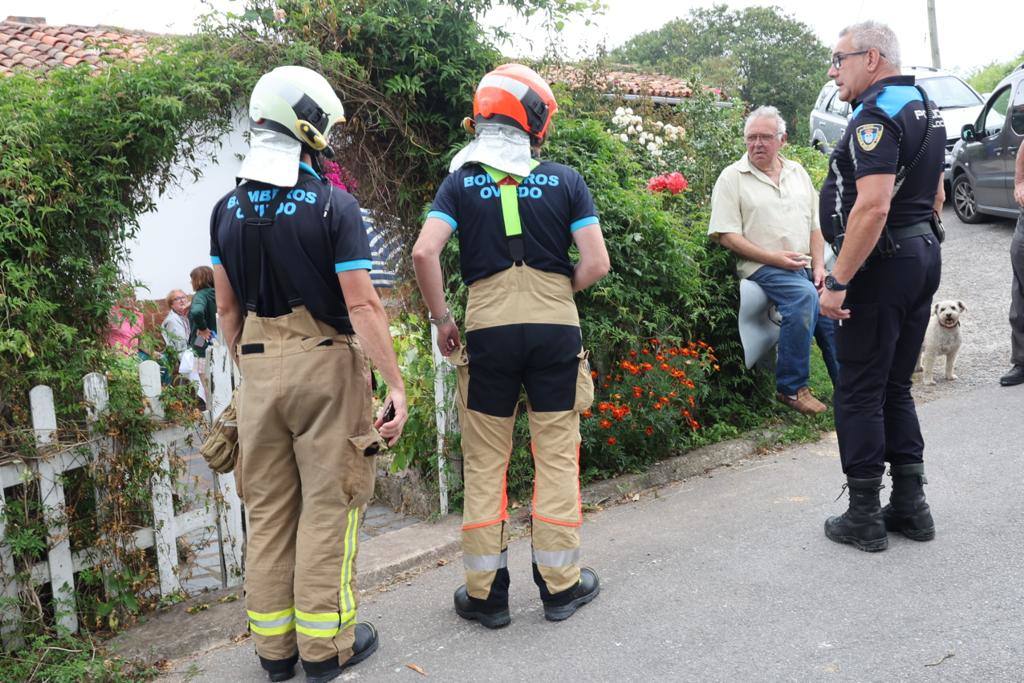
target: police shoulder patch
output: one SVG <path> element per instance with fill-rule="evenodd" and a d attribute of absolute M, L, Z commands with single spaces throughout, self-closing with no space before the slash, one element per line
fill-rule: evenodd
<path fill-rule="evenodd" d="M 865 151 L 871 151 L 877 146 L 882 137 L 884 131 L 883 124 L 875 123 L 859 125 L 856 129 L 856 136 L 859 146 Z"/>

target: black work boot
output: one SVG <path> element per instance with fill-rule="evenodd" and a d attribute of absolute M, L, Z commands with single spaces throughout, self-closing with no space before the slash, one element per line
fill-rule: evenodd
<path fill-rule="evenodd" d="M 903 465 L 891 465 L 889 473 L 892 479 L 892 487 L 890 503 L 883 508 L 882 512 L 886 529 L 890 531 L 903 533 L 907 537 L 916 541 L 928 541 L 934 539 L 935 532 L 933 519 L 922 486 L 927 483 L 924 473 L 923 462 Z"/>
<path fill-rule="evenodd" d="M 1015 386 L 1024 383 L 1024 365 L 1016 364 L 1011 368 L 1012 369 L 1000 378 L 1000 384 L 1003 386 Z"/>
<path fill-rule="evenodd" d="M 507 567 L 501 567 L 496 571 L 487 599 L 481 599 L 470 596 L 465 585 L 459 587 L 454 593 L 454 605 L 456 613 L 461 617 L 468 620 L 476 620 L 486 627 L 492 629 L 501 628 L 509 624 L 511 620 L 508 603 L 509 597 L 510 576 Z"/>
<path fill-rule="evenodd" d="M 474 598 L 468 595 L 467 587 L 463 585 L 456 590 L 454 596 L 454 604 L 456 613 L 461 617 L 468 620 L 477 620 L 484 626 L 491 629 L 497 629 L 508 625 L 511 620 L 507 600 L 503 603 L 496 601 Z"/>
<path fill-rule="evenodd" d="M 562 621 L 572 616 L 578 608 L 588 603 L 598 596 L 600 589 L 599 579 L 595 571 L 589 568 L 583 567 L 580 571 L 580 579 L 576 586 L 556 594 L 550 594 L 543 588 L 541 592 L 545 618 L 551 621 Z M 534 571 L 539 574 L 535 564 Z"/>
<path fill-rule="evenodd" d="M 270 681 L 274 682 L 287 681 L 294 677 L 294 667 L 298 660 L 298 653 L 289 658 L 281 660 L 272 660 L 259 656 L 259 659 L 262 667 L 267 673 Z"/>
<path fill-rule="evenodd" d="M 302 666 L 306 674 L 306 683 L 326 683 L 337 678 L 347 669 L 365 660 L 376 651 L 379 643 L 378 635 L 374 626 L 368 622 L 356 623 L 353 644 L 353 654 L 343 663 L 334 658 L 320 662 L 310 662 L 302 659 Z"/>
<path fill-rule="evenodd" d="M 827 518 L 824 527 L 826 536 L 834 542 L 854 545 L 858 549 L 869 552 L 884 551 L 888 546 L 888 539 L 880 505 L 879 492 L 882 487 L 882 477 L 862 479 L 847 477 L 847 488 L 849 495 L 849 508 L 843 515 Z"/>

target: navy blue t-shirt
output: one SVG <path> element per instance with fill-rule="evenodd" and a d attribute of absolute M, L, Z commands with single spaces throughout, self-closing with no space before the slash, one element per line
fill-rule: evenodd
<path fill-rule="evenodd" d="M 296 187 L 280 189 L 263 183 L 249 181 L 244 185 L 255 210 L 260 211 L 270 203 L 280 190 L 289 193 L 278 209 L 274 225 L 264 235 L 261 275 L 256 302 L 256 314 L 265 317 L 277 317 L 291 312 L 286 291 L 276 280 L 272 264 L 267 261 L 267 252 L 271 251 L 314 318 L 330 325 L 341 334 L 353 334 L 337 273 L 357 269 L 371 270 L 371 253 L 357 202 L 350 194 L 321 179 L 309 166 L 302 164 Z M 251 283 L 245 282 L 244 215 L 233 190 L 216 203 L 211 216 L 211 261 L 224 267 L 238 301 L 244 306 Z"/>
<path fill-rule="evenodd" d="M 520 220 L 522 225 L 525 263 L 535 269 L 572 276 L 573 267 L 568 254 L 574 231 L 598 223 L 592 196 L 582 176 L 570 167 L 552 162 L 541 162 L 518 187 Z M 513 266 L 505 230 L 498 187 L 480 164 L 468 164 L 448 175 L 437 192 L 429 216 L 443 219 L 459 235 L 462 277 L 469 284 Z"/>
<path fill-rule="evenodd" d="M 914 76 L 897 76 L 880 80 L 865 90 L 855 108 L 844 135 L 829 159 L 829 173 L 820 193 L 820 221 L 824 236 L 830 241 L 834 238 L 831 216 L 841 211 L 845 222 L 857 198 L 856 180 L 872 174 L 896 174 L 900 167 L 910 164 L 921 147 L 926 129 L 926 115 L 922 96 L 914 85 Z M 903 227 L 928 220 L 931 216 L 939 179 L 943 172 L 946 136 L 941 113 L 932 102 L 934 121 L 928 148 L 892 199 L 887 225 L 891 227 Z"/>

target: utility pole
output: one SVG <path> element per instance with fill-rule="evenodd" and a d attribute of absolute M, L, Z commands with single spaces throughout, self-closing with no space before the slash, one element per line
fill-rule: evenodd
<path fill-rule="evenodd" d="M 936 13 L 935 6 L 935 0 L 927 0 L 928 23 L 932 66 L 937 69 L 941 67 L 941 63 L 938 42 Z"/>

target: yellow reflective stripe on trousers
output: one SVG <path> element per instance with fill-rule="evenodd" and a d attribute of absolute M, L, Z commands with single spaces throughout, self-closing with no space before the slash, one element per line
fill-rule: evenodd
<path fill-rule="evenodd" d="M 251 632 L 263 636 L 271 636 L 284 634 L 295 629 L 295 611 L 292 607 L 278 612 L 264 613 L 247 610 Z"/>
<path fill-rule="evenodd" d="M 348 513 L 341 571 L 340 584 L 341 628 L 345 628 L 356 621 L 356 604 L 352 589 L 352 571 L 358 543 L 358 526 L 359 508 L 351 508 Z"/>
<path fill-rule="evenodd" d="M 295 610 L 295 628 L 298 633 L 311 637 L 333 638 L 339 631 L 339 612 L 317 613 L 312 613 Z"/>

